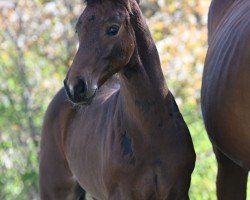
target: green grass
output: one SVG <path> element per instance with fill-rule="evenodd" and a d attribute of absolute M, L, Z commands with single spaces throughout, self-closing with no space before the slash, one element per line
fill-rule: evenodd
<path fill-rule="evenodd" d="M 192 181 L 190 191 L 190 200 L 216 200 L 215 192 L 215 188 L 216 172 L 217 168 L 216 161 L 212 148 L 211 144 L 209 140 L 205 131 L 201 117 L 197 116 L 192 122 L 189 122 L 189 115 L 183 115 L 187 123 L 192 136 L 193 141 L 196 153 L 196 165 L 194 171 L 192 175 Z M 193 117 L 195 116 L 190 116 Z"/>

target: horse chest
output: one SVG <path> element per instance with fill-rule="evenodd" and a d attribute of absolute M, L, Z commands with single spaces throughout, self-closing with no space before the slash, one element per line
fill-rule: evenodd
<path fill-rule="evenodd" d="M 148 163 L 135 164 L 131 165 L 122 163 L 114 165 L 109 165 L 108 173 L 104 175 L 105 184 L 107 189 L 107 193 L 106 199 L 118 199 L 122 200 L 128 199 L 132 200 L 145 199 L 152 199 L 150 200 L 159 199 L 166 199 L 162 197 L 166 197 L 171 188 L 171 179 L 168 177 L 168 181 L 164 180 L 168 175 L 159 161 L 159 163 L 152 164 Z M 162 188 L 166 188 L 163 192 Z"/>
<path fill-rule="evenodd" d="M 75 177 L 82 186 L 97 199 L 105 200 L 106 199 L 120 199 L 118 200 L 127 199 L 160 199 L 159 196 L 165 196 L 161 193 L 166 193 L 170 187 L 171 179 L 168 177 L 166 167 L 161 160 L 157 160 L 153 161 L 149 156 L 149 152 L 140 152 L 145 148 L 138 149 L 134 147 L 133 140 L 126 134 L 121 135 L 120 137 L 115 137 L 112 134 L 108 135 L 106 139 L 99 138 L 99 141 L 95 141 L 95 133 L 89 134 L 84 134 L 79 132 L 74 132 L 75 136 L 71 141 L 70 150 L 68 153 L 69 165 Z M 159 191 L 159 186 L 165 188 L 165 191 Z M 111 138 L 113 138 L 114 142 L 111 142 Z M 164 180 L 164 179 L 168 179 L 168 183 Z M 135 149 L 139 150 L 136 154 Z M 81 139 L 78 138 L 81 134 Z"/>
<path fill-rule="evenodd" d="M 82 187 L 98 200 L 127 199 L 131 200 L 146 199 L 156 200 L 167 199 L 178 176 L 175 172 L 181 170 L 176 170 L 179 166 L 179 162 L 182 158 L 177 157 L 170 159 L 173 154 L 173 148 L 168 143 L 169 139 L 164 137 L 159 137 L 145 136 L 144 132 L 142 133 L 137 130 L 133 132 L 127 132 L 122 129 L 115 129 L 120 131 L 115 131 L 113 126 L 101 126 L 97 128 L 102 119 L 100 118 L 89 124 L 78 125 L 73 122 L 68 131 L 67 148 L 67 155 L 69 166 L 75 177 Z M 182 151 L 177 155 L 184 155 Z"/>

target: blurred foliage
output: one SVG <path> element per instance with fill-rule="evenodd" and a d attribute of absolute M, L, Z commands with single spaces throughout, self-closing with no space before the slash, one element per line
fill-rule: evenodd
<path fill-rule="evenodd" d="M 43 115 L 49 102 L 58 89 L 62 86 L 62 81 L 75 53 L 77 43 L 74 28 L 77 19 L 84 7 L 81 0 L 36 0 L 32 1 L 26 0 L 1 0 L 0 6 L 0 89 L 0 199 L 6 200 L 19 199 L 38 199 L 38 166 L 39 144 Z M 207 31 L 206 24 L 208 7 L 211 0 L 142 0 L 141 7 L 145 15 L 156 42 L 160 55 L 163 69 L 168 85 L 174 94 L 191 132 L 197 155 L 196 167 L 192 177 L 192 184 L 190 190 L 190 200 L 209 200 L 215 199 L 215 186 L 216 164 L 211 146 L 203 126 L 200 109 L 200 90 L 202 69 L 206 50 Z"/>

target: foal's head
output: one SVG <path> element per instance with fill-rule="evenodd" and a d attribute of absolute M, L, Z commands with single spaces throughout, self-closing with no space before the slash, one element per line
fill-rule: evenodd
<path fill-rule="evenodd" d="M 98 89 L 106 80 L 119 71 L 130 62 L 132 56 L 135 50 L 135 34 L 130 20 L 131 12 L 131 6 L 137 6 L 136 0 L 86 0 L 87 6 L 80 17 L 76 26 L 76 30 L 79 40 L 79 47 L 74 59 L 73 63 L 68 72 L 64 83 L 66 91 L 72 102 L 79 104 L 90 104 Z"/>

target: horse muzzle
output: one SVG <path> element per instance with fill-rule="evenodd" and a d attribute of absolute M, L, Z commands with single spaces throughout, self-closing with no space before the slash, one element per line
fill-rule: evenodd
<path fill-rule="evenodd" d="M 97 90 L 97 86 L 92 87 L 88 87 L 88 85 L 86 81 L 82 78 L 79 78 L 77 79 L 75 84 L 70 84 L 67 78 L 64 80 L 64 87 L 67 95 L 70 100 L 71 101 L 75 104 L 80 105 L 90 105 L 92 102 L 96 94 Z"/>

